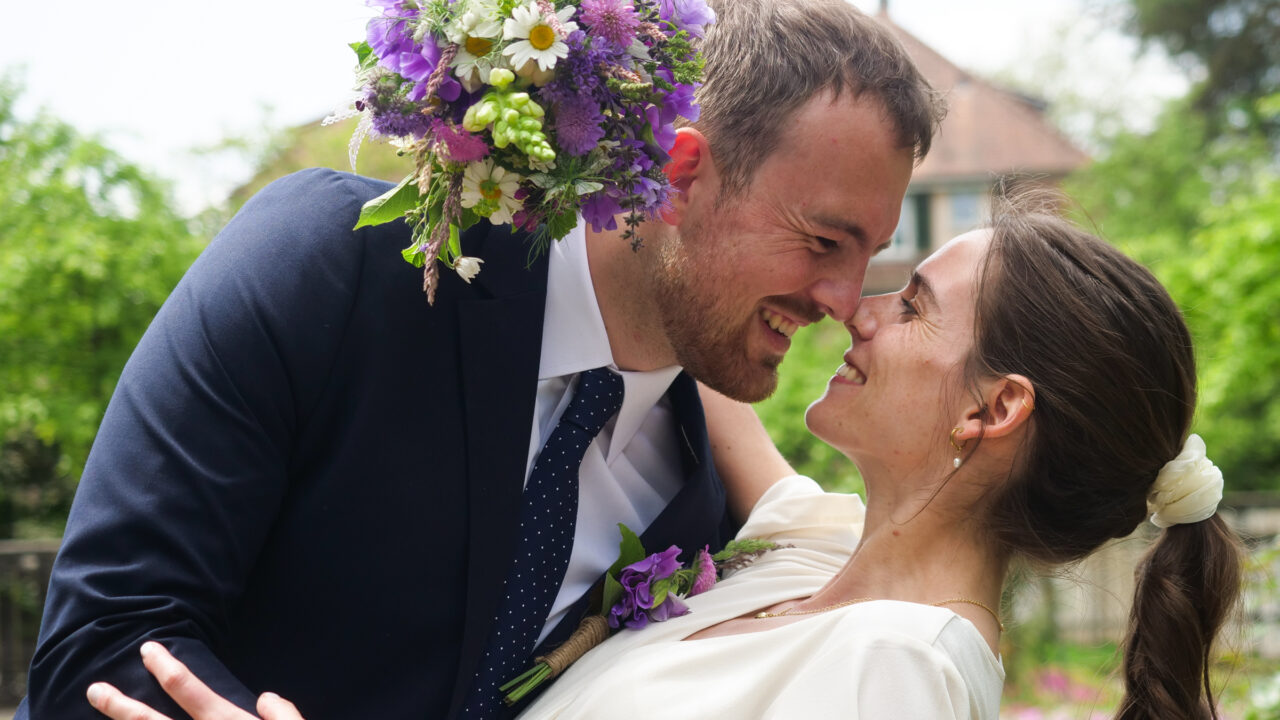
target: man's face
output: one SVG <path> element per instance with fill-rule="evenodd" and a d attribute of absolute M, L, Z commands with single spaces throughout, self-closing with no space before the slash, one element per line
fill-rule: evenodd
<path fill-rule="evenodd" d="M 836 99 L 823 93 L 799 109 L 778 148 L 758 167 L 748 188 L 740 194 L 721 199 L 714 172 L 694 180 L 686 192 L 673 235 L 662 247 L 662 266 L 656 280 L 661 320 L 681 365 L 696 378 L 724 394 L 748 403 L 764 399 L 776 388 L 778 367 L 797 328 L 829 315 L 844 324 L 856 310 L 869 258 L 891 240 L 913 165 L 912 149 L 900 147 L 878 100 L 845 93 Z"/>

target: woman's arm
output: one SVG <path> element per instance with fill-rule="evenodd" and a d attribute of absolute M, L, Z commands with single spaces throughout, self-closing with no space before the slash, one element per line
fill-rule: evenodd
<path fill-rule="evenodd" d="M 781 478 L 795 474 L 794 470 L 777 449 L 751 406 L 730 399 L 699 383 L 699 390 L 706 417 L 708 432 L 716 469 L 726 489 L 730 511 L 738 523 L 743 522 L 764 492 Z"/>

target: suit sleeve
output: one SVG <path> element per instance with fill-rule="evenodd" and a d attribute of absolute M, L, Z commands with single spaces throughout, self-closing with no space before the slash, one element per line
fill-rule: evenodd
<path fill-rule="evenodd" d="M 351 230 L 363 201 L 383 190 L 371 181 L 329 171 L 306 171 L 278 181 L 259 193 L 211 243 L 166 301 L 125 367 L 96 438 L 72 508 L 62 546 L 53 571 L 39 642 L 29 677 L 28 709 L 30 718 L 98 718 L 83 696 L 89 683 L 105 679 L 175 718 L 186 717 L 161 691 L 142 666 L 137 650 L 144 640 L 157 640 L 169 648 L 216 691 L 249 710 L 261 688 L 245 688 L 217 657 L 228 619 L 290 487 L 291 444 L 328 378 L 359 284 L 363 243 Z"/>

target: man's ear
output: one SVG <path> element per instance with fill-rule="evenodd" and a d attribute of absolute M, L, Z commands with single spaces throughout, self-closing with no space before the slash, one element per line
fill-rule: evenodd
<path fill-rule="evenodd" d="M 960 429 L 954 436 L 957 442 L 981 436 L 989 438 L 1004 437 L 1021 427 L 1030 419 L 1035 406 L 1035 391 L 1031 381 L 1024 376 L 1011 374 L 986 383 L 983 389 L 984 404 L 980 406 L 974 405 L 966 408 L 959 424 Z"/>
<path fill-rule="evenodd" d="M 669 197 L 669 207 L 661 211 L 662 220 L 670 225 L 679 225 L 685 219 L 690 203 L 698 200 L 695 196 L 707 195 L 706 199 L 715 199 L 710 193 L 719 191 L 718 176 L 707 140 L 701 132 L 691 127 L 677 129 L 675 142 L 669 153 L 671 160 L 662 168 L 673 191 Z"/>

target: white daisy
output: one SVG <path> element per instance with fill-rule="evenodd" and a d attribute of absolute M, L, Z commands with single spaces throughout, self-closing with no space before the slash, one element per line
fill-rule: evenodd
<path fill-rule="evenodd" d="M 495 40 L 501 37 L 503 26 L 500 8 L 496 0 L 471 0 L 467 6 L 467 10 L 445 29 L 445 34 L 451 42 L 464 45 L 469 37 L 485 38 Z"/>
<path fill-rule="evenodd" d="M 540 70 L 547 71 L 554 67 L 558 60 L 567 56 L 568 48 L 538 8 L 536 2 L 513 9 L 512 17 L 505 20 L 503 38 L 509 40 L 516 40 L 503 49 L 503 54 L 511 57 L 512 68 L 524 68 L 530 60 L 535 61 Z M 569 21 L 577 8 L 567 6 L 555 13 L 566 34 L 577 31 L 577 24 Z"/>
<path fill-rule="evenodd" d="M 486 213 L 490 222 L 496 225 L 512 223 L 513 213 L 522 209 L 522 203 L 513 197 L 519 188 L 520 176 L 497 165 L 491 160 L 487 158 L 468 164 L 464 172 L 461 197 L 461 205 L 466 208 L 479 207 L 478 212 Z"/>
<path fill-rule="evenodd" d="M 464 13 L 447 28 L 446 33 L 449 40 L 459 46 L 452 65 L 456 76 L 468 92 L 475 92 L 483 85 L 495 63 L 491 54 L 502 35 L 502 22 L 498 17 L 498 6 L 491 0 L 475 0 Z"/>

